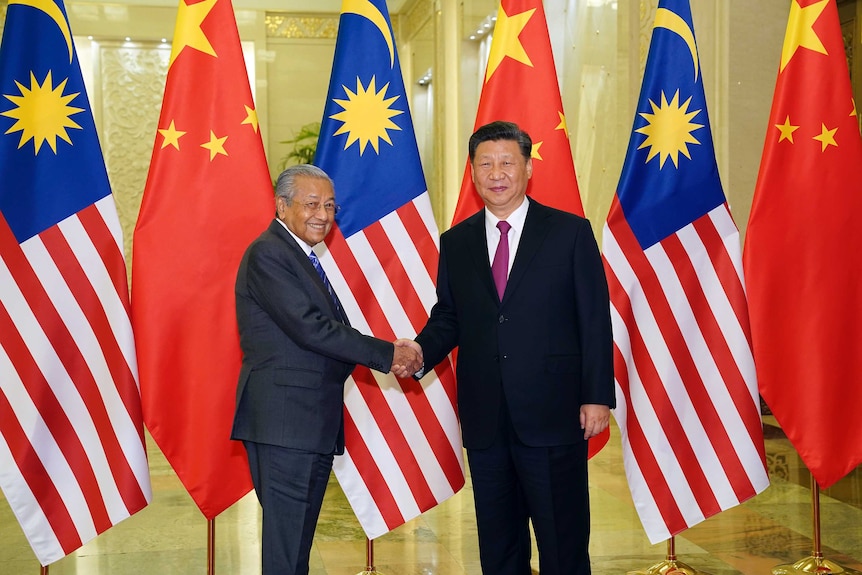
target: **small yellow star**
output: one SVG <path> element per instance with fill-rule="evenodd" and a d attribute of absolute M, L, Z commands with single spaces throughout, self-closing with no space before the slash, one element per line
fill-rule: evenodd
<path fill-rule="evenodd" d="M 563 130 L 566 137 L 568 138 L 569 135 L 567 127 L 565 116 L 562 112 L 558 112 L 559 117 L 561 122 L 555 127 L 555 130 Z"/>
<path fill-rule="evenodd" d="M 820 135 L 812 137 L 812 138 L 821 142 L 821 151 L 825 151 L 829 145 L 833 145 L 837 147 L 837 143 L 834 137 L 837 130 L 837 128 L 830 130 L 826 128 L 825 124 L 822 124 L 822 130 Z"/>
<path fill-rule="evenodd" d="M 507 56 L 530 67 L 534 66 L 520 41 L 519 36 L 535 12 L 535 8 L 512 16 L 508 16 L 501 5 L 498 12 L 498 18 L 494 28 L 494 32 L 485 79 L 486 83 Z"/>
<path fill-rule="evenodd" d="M 851 98 L 852 106 L 852 110 L 850 114 L 851 118 L 852 117 L 857 115 L 857 110 L 855 102 L 855 99 Z"/>
<path fill-rule="evenodd" d="M 219 138 L 211 130 L 210 141 L 200 145 L 200 147 L 210 150 L 210 160 L 212 161 L 217 154 L 228 155 L 224 147 L 224 144 L 228 137 L 226 136 Z"/>
<path fill-rule="evenodd" d="M 202 23 L 216 4 L 217 0 L 205 0 L 190 5 L 184 0 L 180 0 L 178 9 L 174 40 L 169 64 L 169 68 L 184 49 L 190 47 L 212 56 L 217 57 L 216 53 L 208 39 L 201 28 Z"/>
<path fill-rule="evenodd" d="M 531 159 L 543 160 L 543 159 L 539 152 L 540 147 L 543 145 L 543 141 L 533 143 L 531 151 Z"/>
<path fill-rule="evenodd" d="M 250 124 L 253 128 L 256 134 L 258 131 L 258 118 L 255 109 L 247 106 L 244 106 L 247 114 L 246 118 L 240 124 Z"/>
<path fill-rule="evenodd" d="M 794 143 L 793 134 L 799 127 L 791 124 L 788 115 L 785 120 L 784 124 L 776 124 L 775 126 L 781 133 L 779 138 L 779 142 L 786 140 L 790 140 L 790 143 Z"/>
<path fill-rule="evenodd" d="M 814 31 L 813 26 L 825 8 L 829 0 L 821 0 L 804 8 L 800 7 L 798 0 L 794 0 L 791 5 L 789 19 L 782 51 L 780 68 L 782 72 L 800 47 L 809 49 L 822 54 L 828 54 L 820 39 Z"/>
<path fill-rule="evenodd" d="M 170 144 L 178 150 L 180 149 L 179 144 L 179 139 L 188 132 L 176 130 L 174 119 L 172 120 L 169 127 L 166 129 L 158 129 L 158 132 L 164 137 L 161 147 L 162 150 Z"/>

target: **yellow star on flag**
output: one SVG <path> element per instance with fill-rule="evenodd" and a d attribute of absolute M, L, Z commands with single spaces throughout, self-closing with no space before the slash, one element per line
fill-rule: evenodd
<path fill-rule="evenodd" d="M 491 46 L 485 80 L 486 83 L 507 56 L 530 67 L 534 66 L 519 39 L 520 34 L 535 12 L 535 8 L 509 17 L 501 7 L 498 13 L 498 18 L 494 30 L 494 35 Z"/>
<path fill-rule="evenodd" d="M 256 134 L 258 130 L 258 118 L 256 113 L 256 109 L 244 106 L 246 111 L 247 116 L 240 124 L 250 124 L 253 128 Z"/>
<path fill-rule="evenodd" d="M 171 55 L 170 59 L 169 68 L 184 49 L 190 47 L 212 56 L 216 57 L 217 55 L 209 40 L 201 28 L 202 23 L 216 4 L 217 0 L 206 0 L 190 5 L 184 0 L 180 0 L 179 5 Z"/>
<path fill-rule="evenodd" d="M 781 133 L 779 138 L 779 142 L 786 140 L 790 140 L 790 143 L 794 143 L 793 134 L 799 127 L 790 123 L 789 116 L 787 116 L 784 124 L 776 124 L 775 126 Z"/>
<path fill-rule="evenodd" d="M 562 112 L 558 112 L 559 117 L 561 122 L 555 127 L 555 130 L 563 130 L 566 137 L 568 138 L 569 133 L 568 132 L 565 116 Z"/>
<path fill-rule="evenodd" d="M 211 130 L 209 142 L 204 143 L 200 145 L 201 147 L 210 150 L 210 160 L 212 161 L 217 154 L 228 155 L 224 147 L 224 143 L 229 136 L 225 136 L 220 138 L 216 136 L 212 130 Z"/>
<path fill-rule="evenodd" d="M 830 130 L 826 128 L 825 124 L 821 124 L 822 128 L 821 134 L 812 138 L 821 142 L 821 151 L 825 151 L 829 145 L 833 145 L 837 147 L 837 143 L 834 137 L 837 130 L 836 128 Z"/>
<path fill-rule="evenodd" d="M 173 119 L 167 129 L 158 129 L 158 132 L 164 137 L 161 147 L 162 150 L 170 144 L 178 150 L 180 149 L 179 144 L 179 138 L 186 134 L 188 132 L 176 130 L 174 119 Z"/>
<path fill-rule="evenodd" d="M 545 143 L 541 141 L 533 143 L 531 151 L 531 159 L 543 160 L 543 159 L 539 152 L 540 147 Z"/>
<path fill-rule="evenodd" d="M 825 8 L 829 0 L 821 0 L 804 8 L 800 7 L 798 0 L 793 0 L 791 7 L 787 29 L 782 52 L 780 69 L 782 72 L 800 47 L 809 49 L 822 54 L 828 54 L 821 40 L 813 30 L 813 26 Z"/>

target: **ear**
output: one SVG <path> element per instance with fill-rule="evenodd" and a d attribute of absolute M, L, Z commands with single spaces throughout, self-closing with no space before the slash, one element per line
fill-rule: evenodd
<path fill-rule="evenodd" d="M 282 218 L 286 209 L 286 202 L 282 197 L 278 196 L 276 198 L 276 213 L 279 218 Z"/>
<path fill-rule="evenodd" d="M 526 164 L 526 169 L 527 179 L 531 179 L 533 170 L 532 162 L 532 158 L 528 158 Z"/>

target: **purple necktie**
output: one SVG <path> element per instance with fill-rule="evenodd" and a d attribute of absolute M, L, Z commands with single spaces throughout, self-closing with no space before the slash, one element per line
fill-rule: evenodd
<path fill-rule="evenodd" d="M 501 236 L 496 251 L 491 268 L 493 277 L 500 300 L 502 300 L 507 281 L 509 257 L 509 252 L 508 233 L 512 226 L 507 222 L 502 220 L 498 222 L 497 227 L 501 231 Z"/>

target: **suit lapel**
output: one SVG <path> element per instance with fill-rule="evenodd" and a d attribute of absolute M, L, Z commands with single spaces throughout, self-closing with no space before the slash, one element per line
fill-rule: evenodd
<path fill-rule="evenodd" d="M 488 253 L 488 247 L 485 226 L 485 211 L 483 209 L 466 221 L 470 235 L 469 240 L 466 244 L 475 268 L 478 272 L 483 289 L 487 291 L 488 296 L 498 301 L 498 297 L 492 274 Z"/>
<path fill-rule="evenodd" d="M 292 235 L 277 221 L 273 221 L 270 226 L 271 231 L 278 237 L 284 240 L 288 246 L 290 252 L 300 266 L 316 285 L 318 289 L 325 298 L 329 305 L 329 309 L 336 320 L 349 326 L 349 321 L 337 296 L 332 290 L 338 303 L 332 299 L 322 279 L 308 257 Z"/>
<path fill-rule="evenodd" d="M 518 247 L 508 279 L 503 299 L 504 303 L 509 294 L 516 289 L 518 284 L 524 276 L 531 262 L 543 244 L 548 232 L 546 221 L 549 213 L 544 206 L 530 199 L 530 204 Z"/>

